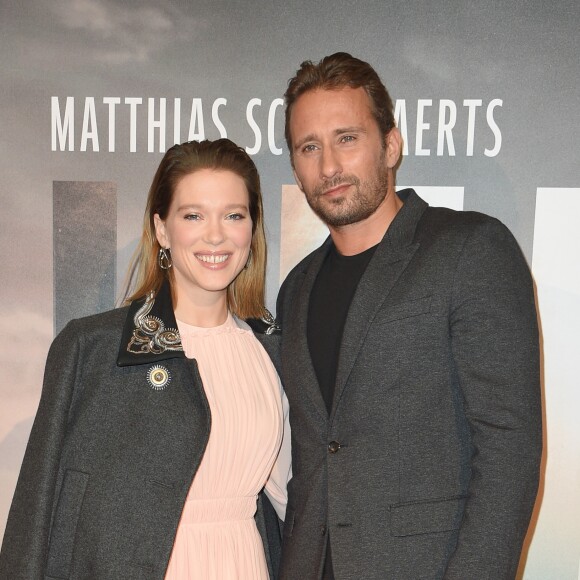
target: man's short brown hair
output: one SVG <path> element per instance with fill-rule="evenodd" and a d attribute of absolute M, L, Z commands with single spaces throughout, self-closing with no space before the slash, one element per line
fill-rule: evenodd
<path fill-rule="evenodd" d="M 374 69 L 368 63 L 343 52 L 339 52 L 323 58 L 319 63 L 315 64 L 311 61 L 303 61 L 295 76 L 289 80 L 287 91 L 284 96 L 286 105 L 285 120 L 285 138 L 292 158 L 292 143 L 290 131 L 290 120 L 293 107 L 297 99 L 306 92 L 318 89 L 335 90 L 346 87 L 355 88 L 363 88 L 369 96 L 371 103 L 372 113 L 378 124 L 381 134 L 386 135 L 395 125 L 392 100 L 388 92 Z"/>

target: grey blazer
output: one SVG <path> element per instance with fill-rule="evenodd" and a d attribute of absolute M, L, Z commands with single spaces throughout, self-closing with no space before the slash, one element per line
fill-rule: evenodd
<path fill-rule="evenodd" d="M 284 534 L 280 576 L 284 579 L 320 578 L 329 533 L 336 580 L 513 579 L 537 492 L 542 441 L 538 332 L 532 280 L 527 265 L 512 235 L 498 220 L 476 213 L 428 207 L 411 189 L 399 193 L 404 204 L 379 245 L 360 282 L 349 311 L 343 335 L 332 410 L 328 417 L 310 358 L 307 341 L 307 316 L 310 291 L 329 247 L 329 241 L 302 261 L 288 276 L 279 295 L 277 313 L 282 329 L 282 379 L 290 404 L 293 470 Z"/>
<path fill-rule="evenodd" d="M 48 356 L 42 396 L 22 466 L 6 528 L 0 558 L 0 578 L 4 580 L 77 579 L 106 580 L 163 579 L 186 496 L 198 468 L 209 436 L 211 415 L 195 359 L 186 359 L 180 343 L 168 286 L 164 285 L 153 304 L 135 303 L 127 307 L 70 322 L 54 341 Z M 256 522 L 265 542 L 266 556 L 272 578 L 278 566 L 280 538 L 277 517 L 266 497 L 260 497 Z M 261 336 L 266 347 L 279 338 Z"/>

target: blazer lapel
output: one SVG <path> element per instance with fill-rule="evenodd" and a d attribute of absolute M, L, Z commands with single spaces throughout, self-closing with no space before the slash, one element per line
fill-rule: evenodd
<path fill-rule="evenodd" d="M 306 394 L 324 421 L 328 421 L 328 413 L 320 389 L 310 354 L 307 337 L 307 322 L 310 294 L 318 273 L 331 244 L 329 237 L 324 244 L 319 248 L 306 268 L 296 280 L 297 290 L 293 294 L 293 299 L 287 310 L 282 333 L 284 372 L 287 376 L 292 377 L 292 384 L 300 384 L 300 392 Z"/>
<path fill-rule="evenodd" d="M 416 195 L 413 190 L 404 190 L 397 193 L 405 203 L 391 224 L 362 277 L 357 288 L 346 319 L 341 345 L 331 417 L 333 417 L 355 362 L 362 347 L 371 322 L 419 247 L 419 243 L 412 243 L 417 223 L 428 205 Z"/>

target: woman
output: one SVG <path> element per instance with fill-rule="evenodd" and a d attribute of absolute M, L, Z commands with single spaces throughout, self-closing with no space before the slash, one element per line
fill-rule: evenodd
<path fill-rule="evenodd" d="M 42 397 L 24 460 L 7 525 L 0 561 L 0 578 L 182 579 L 195 578 L 268 578 L 267 558 L 254 518 L 257 494 L 264 486 L 283 519 L 286 481 L 289 475 L 288 432 L 285 426 L 286 407 L 275 368 L 249 327 L 241 319 L 265 319 L 264 286 L 266 255 L 259 176 L 248 154 L 227 139 L 175 145 L 165 155 L 154 178 L 148 197 L 142 238 L 133 272 L 137 272 L 136 288 L 127 307 L 70 322 L 53 343 L 48 356 Z M 273 320 L 262 338 L 266 347 L 276 348 Z"/>

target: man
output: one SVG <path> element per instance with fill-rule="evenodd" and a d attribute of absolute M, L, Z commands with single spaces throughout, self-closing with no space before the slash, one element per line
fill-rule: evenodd
<path fill-rule="evenodd" d="M 296 180 L 311 207 L 329 227 L 330 238 L 291 271 L 281 290 L 276 311 L 282 328 L 282 377 L 290 403 L 293 464 L 280 573 L 282 579 L 416 579 L 497 580 L 514 578 L 537 490 L 542 442 L 538 334 L 532 279 L 513 235 L 498 221 L 482 214 L 429 207 L 412 189 L 395 193 L 395 169 L 400 158 L 401 138 L 394 122 L 391 99 L 375 71 L 368 64 L 341 52 L 316 63 L 304 62 L 286 91 L 286 135 Z"/>

